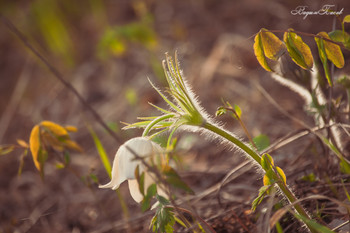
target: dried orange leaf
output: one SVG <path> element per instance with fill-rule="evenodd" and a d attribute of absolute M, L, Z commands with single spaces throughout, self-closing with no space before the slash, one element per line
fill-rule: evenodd
<path fill-rule="evenodd" d="M 43 132 L 41 135 L 41 139 L 43 143 L 43 144 L 51 146 L 54 150 L 61 152 L 64 150 L 64 146 L 62 142 L 56 137 L 47 132 Z"/>
<path fill-rule="evenodd" d="M 260 32 L 262 45 L 264 52 L 265 56 L 270 59 L 275 60 L 276 60 L 282 55 L 286 48 L 286 47 L 282 41 L 276 36 L 271 32 L 267 31 L 266 29 L 262 29 Z"/>
<path fill-rule="evenodd" d="M 41 164 L 38 157 L 39 157 L 40 147 L 40 129 L 39 125 L 35 125 L 32 130 L 30 136 L 29 142 L 30 148 L 35 166 L 36 166 L 37 170 L 41 171 Z"/>
<path fill-rule="evenodd" d="M 336 44 L 326 40 L 323 40 L 324 46 L 326 53 L 327 57 L 336 67 L 341 68 L 344 66 L 344 58 L 341 50 L 339 45 Z M 331 40 L 327 33 L 325 32 L 321 32 L 316 35 L 322 36 L 324 38 Z"/>
<path fill-rule="evenodd" d="M 63 127 L 57 124 L 50 121 L 43 121 L 39 124 L 42 126 L 43 126 L 49 130 L 54 134 L 58 136 L 64 136 L 68 135 L 68 134 L 67 130 Z"/>
<path fill-rule="evenodd" d="M 29 146 L 27 142 L 21 139 L 17 139 L 17 142 L 21 147 L 25 148 L 29 148 Z"/>
<path fill-rule="evenodd" d="M 311 51 L 309 47 L 306 43 L 304 43 L 301 37 L 295 33 L 294 33 L 292 29 L 289 29 L 288 32 L 284 32 L 284 42 L 286 43 L 289 55 L 295 63 L 304 69 L 308 70 L 312 68 L 313 66 L 313 57 Z"/>
<path fill-rule="evenodd" d="M 79 152 L 83 152 L 83 149 L 74 141 L 70 140 L 66 140 L 64 143 L 66 147 L 77 151 Z"/>
<path fill-rule="evenodd" d="M 74 126 L 69 125 L 64 127 L 68 132 L 77 132 L 78 131 L 76 127 Z"/>
<path fill-rule="evenodd" d="M 272 71 L 272 70 L 269 66 L 266 59 L 263 48 L 261 40 L 261 32 L 260 32 L 255 36 L 254 43 L 254 52 L 257 59 L 260 64 L 264 69 L 268 71 Z"/>

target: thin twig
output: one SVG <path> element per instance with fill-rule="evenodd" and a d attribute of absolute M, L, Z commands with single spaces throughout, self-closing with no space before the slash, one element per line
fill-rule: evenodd
<path fill-rule="evenodd" d="M 119 143 L 122 144 L 123 140 L 114 132 L 110 129 L 100 116 L 87 102 L 71 84 L 65 80 L 62 74 L 52 65 L 50 63 L 44 56 L 39 53 L 39 51 L 32 46 L 29 41 L 26 37 L 11 21 L 1 14 L 0 15 L 1 20 L 6 27 L 17 36 L 24 45 L 40 60 L 45 64 L 53 75 L 70 91 L 76 96 L 83 106 L 83 107 L 89 111 L 100 125 Z"/>

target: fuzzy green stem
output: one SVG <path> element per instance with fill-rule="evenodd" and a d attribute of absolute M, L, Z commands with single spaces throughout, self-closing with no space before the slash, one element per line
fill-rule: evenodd
<path fill-rule="evenodd" d="M 207 122 L 208 123 L 205 123 L 203 127 L 208 130 L 212 132 L 221 136 L 231 142 L 235 145 L 241 149 L 253 159 L 261 166 L 261 157 L 253 150 L 248 146 L 235 137 L 219 127 L 216 126 Z M 290 203 L 294 203 L 298 200 L 297 199 L 293 193 L 284 183 L 285 182 L 277 182 L 278 186 Z M 308 219 L 310 219 L 309 215 L 307 213 L 300 203 L 295 203 L 294 206 L 295 210 L 301 215 Z M 318 232 L 311 226 L 306 223 L 304 223 L 308 226 L 309 230 L 313 233 L 314 233 Z"/>
<path fill-rule="evenodd" d="M 206 122 L 203 127 L 207 129 L 212 132 L 217 134 L 228 140 L 244 151 L 247 154 L 259 164 L 261 163 L 261 159 L 259 155 L 252 149 L 248 146 L 235 137 L 224 130 L 210 123 Z"/>

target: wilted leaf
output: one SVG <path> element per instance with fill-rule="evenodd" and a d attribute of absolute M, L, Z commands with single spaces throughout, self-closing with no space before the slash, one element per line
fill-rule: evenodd
<path fill-rule="evenodd" d="M 284 33 L 284 43 L 285 41 L 290 56 L 295 63 L 304 69 L 308 70 L 312 68 L 313 66 L 313 57 L 311 51 L 309 47 L 306 43 L 304 43 L 301 37 L 295 33 L 290 29 L 289 30 L 289 31 Z"/>
<path fill-rule="evenodd" d="M 44 121 L 40 123 L 40 125 L 46 128 L 52 132 L 54 134 L 58 136 L 64 136 L 68 135 L 68 134 L 67 130 L 63 127 L 57 124 L 50 121 Z"/>
<path fill-rule="evenodd" d="M 259 32 L 255 37 L 254 48 L 254 52 L 257 59 L 260 64 L 265 70 L 269 71 L 273 71 L 269 66 L 266 59 L 264 52 L 263 46 L 261 40 L 261 32 Z"/>
<path fill-rule="evenodd" d="M 260 31 L 262 46 L 264 50 L 264 53 L 266 57 L 273 60 L 277 60 L 283 53 L 284 52 L 286 47 L 285 46 L 281 40 L 271 32 L 270 32 L 265 29 L 263 29 Z"/>
<path fill-rule="evenodd" d="M 344 66 L 344 58 L 341 50 L 339 45 L 337 45 L 334 43 L 324 40 L 323 39 L 324 46 L 326 53 L 327 57 L 336 67 L 341 68 Z M 331 40 L 327 33 L 325 32 L 321 32 L 317 34 L 317 35 L 321 36 L 327 39 Z"/>
<path fill-rule="evenodd" d="M 261 151 L 267 148 L 270 144 L 270 140 L 268 136 L 263 134 L 261 134 L 253 138 L 253 141 L 255 145 L 256 146 L 258 151 Z"/>
<path fill-rule="evenodd" d="M 350 15 L 346 15 L 343 20 L 343 23 L 350 23 Z"/>
<path fill-rule="evenodd" d="M 39 125 L 35 125 L 32 130 L 30 136 L 29 142 L 30 148 L 35 166 L 36 166 L 37 170 L 41 171 L 41 164 L 39 160 L 40 144 L 40 129 Z"/>

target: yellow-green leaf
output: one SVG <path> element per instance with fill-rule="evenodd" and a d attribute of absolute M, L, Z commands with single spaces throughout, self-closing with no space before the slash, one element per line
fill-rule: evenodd
<path fill-rule="evenodd" d="M 330 76 L 330 73 L 327 61 L 327 57 L 324 44 L 324 40 L 317 37 L 315 37 L 315 39 L 318 49 L 320 59 L 323 65 L 324 70 L 326 78 L 330 86 L 332 86 L 332 80 Z"/>
<path fill-rule="evenodd" d="M 280 39 L 271 32 L 267 31 L 266 29 L 262 29 L 260 32 L 262 45 L 264 52 L 265 56 L 270 59 L 275 60 L 276 60 L 282 55 L 285 50 L 286 47 Z"/>
<path fill-rule="evenodd" d="M 42 126 L 46 128 L 52 132 L 54 134 L 58 136 L 64 136 L 68 135 L 68 134 L 67 130 L 63 127 L 57 124 L 50 121 L 43 121 L 39 124 Z"/>
<path fill-rule="evenodd" d="M 336 67 L 341 68 L 344 66 L 344 58 L 341 50 L 339 45 L 336 44 L 326 40 L 323 40 L 324 46 L 326 53 L 327 57 Z M 327 33 L 325 32 L 321 32 L 316 35 L 322 36 L 324 38 L 331 40 Z"/>
<path fill-rule="evenodd" d="M 274 162 L 273 158 L 268 154 L 266 153 L 262 155 L 261 160 L 261 164 L 262 168 L 266 171 L 270 169 L 271 169 L 272 166 L 274 166 Z"/>
<path fill-rule="evenodd" d="M 284 172 L 280 167 L 276 167 L 276 170 L 280 178 L 283 180 L 284 184 L 286 184 L 286 176 Z"/>
<path fill-rule="evenodd" d="M 9 153 L 13 151 L 14 147 L 14 145 L 11 145 L 7 146 L 0 146 L 0 155 L 4 155 Z"/>
<path fill-rule="evenodd" d="M 42 166 L 39 160 L 40 144 L 40 127 L 39 125 L 35 125 L 32 130 L 31 132 L 29 141 L 30 149 L 35 166 L 36 166 L 37 170 L 41 171 Z"/>
<path fill-rule="evenodd" d="M 304 43 L 301 37 L 295 33 L 294 33 L 292 29 L 289 29 L 287 33 L 285 31 L 283 39 L 286 44 L 288 52 L 293 61 L 298 65 L 304 69 L 308 70 L 312 68 L 313 66 L 313 57 L 311 51 L 309 47 L 306 43 Z"/>
<path fill-rule="evenodd" d="M 263 48 L 261 40 L 261 32 L 260 32 L 255 36 L 254 43 L 254 52 L 257 59 L 260 64 L 266 71 L 270 71 L 271 73 L 272 69 L 269 66 L 266 59 Z"/>
<path fill-rule="evenodd" d="M 346 15 L 343 20 L 343 23 L 350 23 L 350 15 Z"/>

